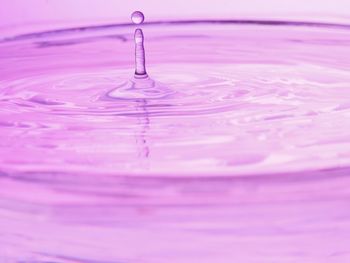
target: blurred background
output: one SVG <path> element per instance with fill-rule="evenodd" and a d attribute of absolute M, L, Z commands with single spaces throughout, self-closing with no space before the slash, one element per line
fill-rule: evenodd
<path fill-rule="evenodd" d="M 1 0 L 0 17 L 0 31 L 2 35 L 13 35 L 31 30 L 41 30 L 54 29 L 63 27 L 120 22 L 129 22 L 130 13 L 135 10 L 142 10 L 145 14 L 147 20 L 182 19 L 215 18 L 224 19 L 229 18 L 233 19 L 238 18 L 252 19 L 296 20 L 338 22 L 345 23 L 350 21 L 350 0 L 232 0 L 149 0 L 145 1 L 115 0 Z"/>

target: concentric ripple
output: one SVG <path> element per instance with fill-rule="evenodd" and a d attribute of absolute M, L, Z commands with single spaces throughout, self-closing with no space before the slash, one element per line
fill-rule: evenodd
<path fill-rule="evenodd" d="M 6 68 L 0 86 L 2 136 L 7 138 L 0 147 L 3 169 L 28 170 L 90 170 L 137 175 L 162 173 L 171 174 L 235 174 L 336 167 L 348 164 L 350 154 L 349 117 L 350 82 L 349 61 L 346 56 L 350 39 L 349 31 L 345 28 L 309 27 L 303 24 L 286 28 L 269 25 L 199 24 L 188 28 L 182 25 L 171 25 L 165 33 L 157 26 L 146 27 L 149 71 L 152 79 L 148 80 L 149 87 L 137 88 L 132 81 L 132 38 L 130 34 L 112 35 L 109 29 L 90 33 L 86 37 L 84 32 L 73 35 L 65 33 L 43 35 L 20 41 L 4 41 L 2 45 L 1 65 L 12 65 Z"/>
<path fill-rule="evenodd" d="M 310 23 L 259 21 L 185 21 L 146 24 L 144 28 L 146 53 L 149 79 L 141 83 L 133 79 L 133 29 L 131 25 L 114 25 L 36 33 L 0 40 L 0 261 L 12 263 L 141 262 L 146 263 L 181 262 L 223 263 L 346 262 L 349 257 L 350 215 L 348 211 L 350 150 L 350 26 Z"/>

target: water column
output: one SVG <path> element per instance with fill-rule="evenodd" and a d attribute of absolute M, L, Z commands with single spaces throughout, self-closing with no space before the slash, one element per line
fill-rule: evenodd
<path fill-rule="evenodd" d="M 134 37 L 135 45 L 135 78 L 147 78 L 148 76 L 146 71 L 145 60 L 144 38 L 144 37 L 142 29 L 138 28 L 135 31 Z M 144 16 L 142 12 L 138 11 L 136 11 L 132 13 L 131 19 L 134 24 L 142 24 L 144 20 Z"/>

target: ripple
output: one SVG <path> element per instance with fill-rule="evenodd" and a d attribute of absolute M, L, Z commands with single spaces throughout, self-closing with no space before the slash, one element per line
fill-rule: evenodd
<path fill-rule="evenodd" d="M 315 169 L 347 165 L 349 161 L 349 138 L 346 127 L 350 127 L 348 103 L 350 77 L 348 73 L 349 60 L 344 55 L 347 48 L 344 44 L 350 37 L 347 28 L 297 26 L 288 34 L 283 28 L 265 24 L 245 25 L 244 30 L 238 24 L 198 24 L 185 32 L 182 25 L 173 25 L 167 32 L 159 31 L 157 25 L 148 28 L 146 46 L 148 52 L 150 79 L 142 85 L 132 78 L 131 35 L 120 33 L 124 40 L 109 37 L 112 29 L 93 32 L 87 38 L 94 41 L 75 41 L 74 45 L 51 45 L 49 49 L 38 49 L 34 35 L 22 42 L 18 40 L 14 45 L 5 44 L 9 54 L 16 54 L 17 60 L 5 55 L 0 63 L 11 63 L 0 83 L 0 94 L 2 107 L 1 118 L 5 130 L 0 133 L 7 138 L 16 137 L 17 144 L 10 140 L 2 144 L 1 154 L 16 151 L 14 155 L 5 157 L 2 164 L 5 169 L 70 171 L 94 169 L 108 173 L 144 175 L 165 173 L 183 175 L 193 172 L 205 175 L 218 174 L 233 175 L 237 173 L 251 174 L 292 170 Z M 46 34 L 40 35 L 41 41 L 47 43 L 51 41 L 67 41 L 63 32 L 58 35 Z M 41 146 L 55 144 L 54 150 Z M 82 34 L 87 32 L 75 32 L 77 37 Z M 256 34 L 263 28 L 265 34 Z"/>
<path fill-rule="evenodd" d="M 0 258 L 1 262 L 158 262 L 173 260 L 177 262 L 270 262 L 274 261 L 319 262 L 329 257 L 340 262 L 347 262 L 349 223 L 348 192 L 350 155 L 350 84 L 348 46 L 350 35 L 349 25 L 341 25 L 280 21 L 183 21 L 176 22 L 147 23 L 145 29 L 148 71 L 151 77 L 140 84 L 132 75 L 133 55 L 132 31 L 129 24 L 87 27 L 29 34 L 3 39 L 0 43 L 0 184 Z"/>

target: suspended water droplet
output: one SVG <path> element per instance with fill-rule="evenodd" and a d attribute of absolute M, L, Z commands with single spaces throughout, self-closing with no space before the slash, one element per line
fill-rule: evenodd
<path fill-rule="evenodd" d="M 139 11 L 136 11 L 132 13 L 131 18 L 132 22 L 135 24 L 142 24 L 144 21 L 144 15 L 143 13 Z"/>

